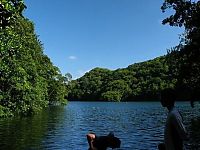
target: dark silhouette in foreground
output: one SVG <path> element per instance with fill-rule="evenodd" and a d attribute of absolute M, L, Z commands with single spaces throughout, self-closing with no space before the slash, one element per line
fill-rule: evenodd
<path fill-rule="evenodd" d="M 170 89 L 166 89 L 161 92 L 161 102 L 162 106 L 167 108 L 169 112 L 168 113 L 168 114 L 165 126 L 164 135 L 164 143 L 159 144 L 158 147 L 159 150 L 182 150 L 184 149 L 183 140 L 187 139 L 187 133 L 185 128 L 183 124 L 183 119 L 181 115 L 174 105 L 175 104 L 176 96 L 174 90 Z"/>
<path fill-rule="evenodd" d="M 108 148 L 112 148 L 112 149 L 116 148 L 120 148 L 121 142 L 119 138 L 115 137 L 113 133 L 111 131 L 108 135 L 104 136 L 97 136 L 93 133 L 91 133 L 87 134 L 87 141 L 88 139 L 89 149 L 87 150 L 106 150 Z"/>

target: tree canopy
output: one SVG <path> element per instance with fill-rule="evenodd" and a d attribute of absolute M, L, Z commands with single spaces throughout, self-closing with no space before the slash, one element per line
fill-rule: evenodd
<path fill-rule="evenodd" d="M 159 96 L 159 93 L 162 89 L 170 87 L 174 87 L 175 83 L 176 83 L 177 79 L 171 80 L 168 75 L 169 71 L 167 63 L 166 65 L 165 57 L 160 57 L 144 62 L 138 63 L 131 65 L 126 68 L 114 70 L 112 71 L 107 69 L 101 68 L 95 68 L 86 74 L 82 77 L 76 80 L 72 81 L 70 85 L 72 90 L 69 93 L 69 100 L 78 100 L 97 101 L 95 100 L 102 101 L 128 101 L 147 100 L 145 101 L 154 100 L 158 100 Z"/>
<path fill-rule="evenodd" d="M 171 26 L 183 27 L 185 30 L 181 38 L 180 44 L 169 51 L 168 60 L 173 77 L 178 79 L 177 86 L 178 87 L 183 86 L 187 88 L 188 90 L 192 91 L 192 96 L 193 94 L 192 100 L 200 98 L 200 43 L 200 2 L 199 0 L 195 1 L 187 0 L 165 0 L 162 7 L 161 8 L 164 12 L 168 9 L 173 9 L 175 13 L 167 18 L 163 20 L 163 24 L 168 24 Z"/>
<path fill-rule="evenodd" d="M 0 117 L 4 117 L 16 115 L 28 115 L 36 113 L 42 109 L 50 104 L 58 103 L 62 104 L 66 103 L 65 97 L 67 92 L 66 88 L 65 79 L 61 74 L 58 68 L 54 66 L 50 60 L 43 52 L 43 46 L 37 35 L 35 33 L 34 24 L 29 19 L 25 18 L 22 14 L 23 10 L 25 6 L 22 0 L 4 0 L 0 2 L 0 68 Z"/>

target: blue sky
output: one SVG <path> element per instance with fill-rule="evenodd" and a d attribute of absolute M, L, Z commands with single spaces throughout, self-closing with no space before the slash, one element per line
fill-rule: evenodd
<path fill-rule="evenodd" d="M 58 0 L 54 1 L 48 0 L 24 0 L 27 6 L 24 15 L 35 23 L 36 32 L 40 39 L 44 45 L 44 52 L 51 60 L 60 69 L 63 74 L 67 73 L 71 73 L 74 79 L 84 75 L 84 73 L 96 67 L 107 68 L 112 70 L 120 68 L 124 68 L 131 64 L 148 60 L 165 54 L 170 47 L 176 46 L 179 42 L 179 36 L 182 32 L 182 29 L 162 25 L 161 22 L 166 16 L 169 16 L 170 12 L 164 13 L 160 10 L 163 0 Z"/>

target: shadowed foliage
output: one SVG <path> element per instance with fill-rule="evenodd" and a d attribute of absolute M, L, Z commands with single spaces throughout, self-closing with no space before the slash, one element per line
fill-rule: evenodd
<path fill-rule="evenodd" d="M 169 54 L 167 58 L 167 59 L 172 77 L 177 78 L 178 80 L 176 87 L 179 88 L 181 87 L 191 91 L 192 94 L 191 101 L 198 100 L 200 99 L 200 1 L 198 0 L 194 1 L 186 0 L 165 0 L 162 7 L 161 8 L 164 12 L 169 9 L 173 9 L 175 13 L 167 18 L 163 20 L 163 24 L 168 24 L 171 26 L 175 26 L 182 27 L 185 29 L 184 33 L 181 37 L 181 40 L 179 45 L 169 50 Z"/>

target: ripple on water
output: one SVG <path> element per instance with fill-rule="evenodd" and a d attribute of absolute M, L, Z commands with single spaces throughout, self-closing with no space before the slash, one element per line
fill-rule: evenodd
<path fill-rule="evenodd" d="M 86 150 L 88 146 L 86 135 L 89 132 L 94 132 L 98 135 L 105 135 L 114 130 L 115 135 L 121 139 L 121 147 L 117 150 L 131 150 L 135 149 L 140 150 L 153 150 L 157 149 L 157 144 L 163 140 L 164 125 L 165 123 L 167 111 L 163 109 L 159 103 L 114 103 L 82 102 L 71 102 L 65 107 L 53 107 L 36 116 L 31 118 L 18 120 L 16 119 L 10 120 L 8 119 L 0 120 L 0 138 L 1 140 L 0 149 L 18 149 L 43 149 L 52 150 L 56 149 L 65 150 Z M 186 119 L 192 116 L 198 117 L 199 109 L 190 110 L 189 104 L 180 104 L 180 109 L 183 113 L 184 118 L 187 118 L 183 121 L 189 126 L 192 120 Z M 190 131 L 193 135 L 194 139 L 198 139 L 199 131 L 196 125 L 199 122 L 193 122 L 192 126 L 198 133 Z M 188 143 L 188 147 L 196 146 L 193 144 Z"/>

